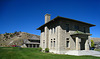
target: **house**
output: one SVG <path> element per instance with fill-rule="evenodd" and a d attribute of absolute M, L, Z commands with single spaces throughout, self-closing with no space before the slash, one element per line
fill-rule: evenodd
<path fill-rule="evenodd" d="M 44 50 L 46 49 L 44 48 L 49 48 L 49 51 L 55 53 L 60 54 L 64 54 L 67 52 L 65 51 L 74 50 L 78 50 L 76 51 L 81 50 L 86 50 L 86 51 L 90 49 L 89 42 L 90 35 L 93 35 L 91 34 L 90 33 L 90 27 L 95 26 L 95 25 L 80 21 L 76 20 L 63 17 L 58 16 L 51 20 L 50 19 L 50 14 L 46 14 L 45 17 L 45 24 L 44 24 L 38 28 L 37 29 L 37 30 L 41 30 L 40 45 L 40 47 Z"/>
<path fill-rule="evenodd" d="M 33 37 L 29 39 L 25 39 L 24 42 L 24 46 L 28 48 L 39 48 L 40 44 L 40 39 L 38 37 L 34 36 Z"/>
<path fill-rule="evenodd" d="M 100 42 L 96 42 L 94 43 L 95 45 L 95 49 L 100 49 Z"/>
<path fill-rule="evenodd" d="M 100 49 L 100 38 L 93 38 L 89 39 L 94 41 L 95 49 Z"/>

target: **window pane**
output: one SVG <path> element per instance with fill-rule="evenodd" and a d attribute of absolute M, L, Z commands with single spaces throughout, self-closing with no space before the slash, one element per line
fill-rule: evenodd
<path fill-rule="evenodd" d="M 54 34 L 56 30 L 56 29 L 55 27 L 54 30 Z"/>
<path fill-rule="evenodd" d="M 51 42 L 51 48 L 52 46 L 52 40 Z"/>
<path fill-rule="evenodd" d="M 45 40 L 43 40 L 43 48 L 45 48 Z"/>
<path fill-rule="evenodd" d="M 69 32 L 69 24 L 66 24 L 66 31 Z"/>
<path fill-rule="evenodd" d="M 74 26 L 75 30 L 79 30 L 79 26 L 75 26 L 75 28 Z"/>
<path fill-rule="evenodd" d="M 65 39 L 68 40 L 69 40 L 69 38 Z"/>
<path fill-rule="evenodd" d="M 55 46 L 55 40 L 54 42 L 54 48 Z"/>
<path fill-rule="evenodd" d="M 86 33 L 86 28 L 84 26 L 84 33 Z"/>
<path fill-rule="evenodd" d="M 66 41 L 66 47 L 69 47 L 69 41 Z"/>

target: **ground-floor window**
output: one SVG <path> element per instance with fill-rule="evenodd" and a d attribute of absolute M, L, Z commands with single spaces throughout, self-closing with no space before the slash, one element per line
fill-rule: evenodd
<path fill-rule="evenodd" d="M 55 40 L 54 42 L 54 48 L 55 46 Z"/>
<path fill-rule="evenodd" d="M 55 46 L 55 37 L 53 43 L 54 41 L 54 48 Z"/>
<path fill-rule="evenodd" d="M 66 42 L 66 47 L 69 47 L 69 41 Z"/>
<path fill-rule="evenodd" d="M 53 39 L 51 39 L 51 47 L 55 47 L 56 43 L 55 45 L 56 41 L 55 43 L 55 38 Z"/>
<path fill-rule="evenodd" d="M 69 48 L 69 38 L 67 38 L 66 41 L 66 47 Z"/>
<path fill-rule="evenodd" d="M 43 40 L 43 48 L 45 48 L 45 40 Z"/>
<path fill-rule="evenodd" d="M 52 40 L 51 42 L 51 48 L 52 46 Z"/>

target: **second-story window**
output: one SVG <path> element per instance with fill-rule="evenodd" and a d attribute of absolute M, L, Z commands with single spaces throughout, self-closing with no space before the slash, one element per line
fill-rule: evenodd
<path fill-rule="evenodd" d="M 69 24 L 66 24 L 66 31 L 69 32 Z"/>
<path fill-rule="evenodd" d="M 79 26 L 75 26 L 77 25 L 74 26 L 75 30 L 79 30 Z"/>
<path fill-rule="evenodd" d="M 86 28 L 84 26 L 83 30 L 84 28 L 84 33 L 86 33 Z"/>

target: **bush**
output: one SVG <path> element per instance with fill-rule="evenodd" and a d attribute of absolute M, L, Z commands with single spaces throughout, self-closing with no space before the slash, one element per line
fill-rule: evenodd
<path fill-rule="evenodd" d="M 40 46 L 39 51 L 42 51 L 42 48 Z"/>
<path fill-rule="evenodd" d="M 13 37 L 12 33 L 10 36 L 11 37 Z"/>
<path fill-rule="evenodd" d="M 9 35 L 9 33 L 5 32 L 6 35 Z"/>
<path fill-rule="evenodd" d="M 4 36 L 7 38 L 8 38 L 8 36 Z"/>
<path fill-rule="evenodd" d="M 45 52 L 49 52 L 49 48 L 45 48 Z"/>
<path fill-rule="evenodd" d="M 94 42 L 95 41 L 91 40 L 91 47 L 94 47 Z"/>

